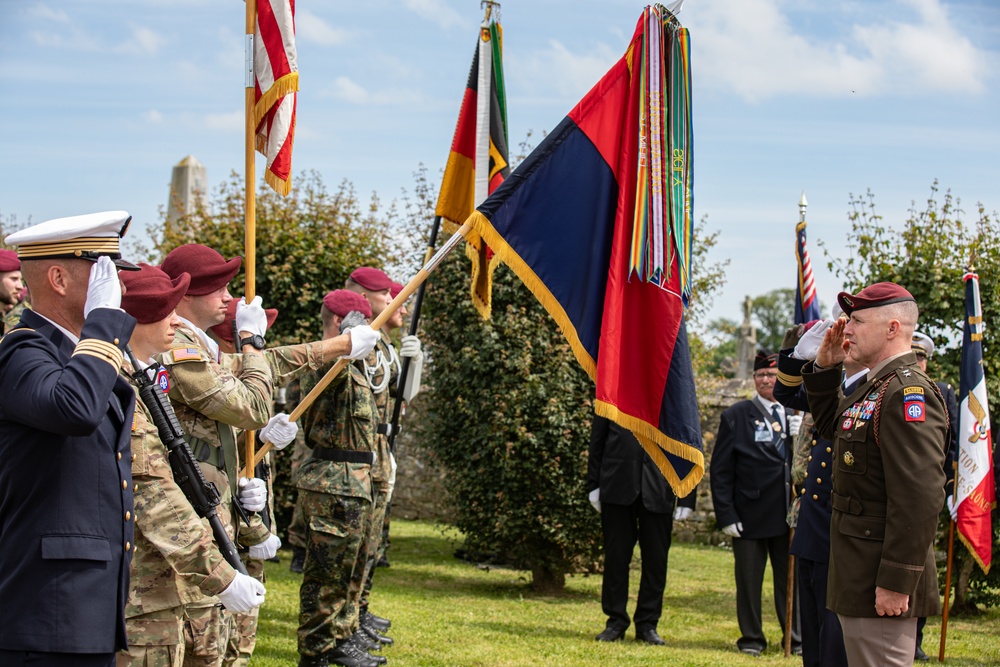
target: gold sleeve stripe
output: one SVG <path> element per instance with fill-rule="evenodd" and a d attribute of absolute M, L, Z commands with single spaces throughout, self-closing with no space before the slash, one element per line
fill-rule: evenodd
<path fill-rule="evenodd" d="M 84 339 L 76 347 L 73 354 L 74 356 L 81 354 L 92 356 L 106 361 L 115 368 L 116 371 L 121 368 L 124 358 L 123 352 L 116 346 L 110 342 L 97 339 Z"/>
<path fill-rule="evenodd" d="M 797 386 L 802 384 L 803 380 L 801 375 L 791 375 L 778 371 L 778 381 L 787 386 Z"/>

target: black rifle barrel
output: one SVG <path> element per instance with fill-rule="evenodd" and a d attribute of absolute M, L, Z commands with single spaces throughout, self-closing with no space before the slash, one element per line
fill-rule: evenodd
<path fill-rule="evenodd" d="M 227 533 L 216 510 L 220 502 L 220 495 L 215 485 L 207 481 L 187 442 L 183 438 L 184 434 L 167 396 L 149 375 L 149 368 L 139 371 L 139 365 L 130 347 L 125 347 L 135 371 L 131 378 L 137 388 L 139 396 L 156 426 L 161 441 L 168 451 L 168 456 L 175 481 L 191 504 L 198 516 L 208 520 L 218 547 L 226 561 L 242 574 L 247 574 L 247 570 L 240 558 L 236 547 Z"/>

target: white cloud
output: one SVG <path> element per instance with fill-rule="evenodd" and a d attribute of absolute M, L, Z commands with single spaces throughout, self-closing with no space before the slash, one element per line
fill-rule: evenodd
<path fill-rule="evenodd" d="M 163 114 L 159 110 L 152 109 L 143 113 L 143 119 L 147 122 L 151 124 L 159 124 L 163 122 L 164 118 Z"/>
<path fill-rule="evenodd" d="M 59 10 L 55 10 L 43 4 L 36 4 L 29 7 L 27 11 L 28 17 L 65 23 L 69 22 L 69 16 L 63 11 Z"/>
<path fill-rule="evenodd" d="M 325 46 L 339 46 L 350 40 L 352 36 L 350 32 L 341 28 L 332 26 L 326 21 L 308 10 L 299 10 L 296 15 L 296 36 Z"/>
<path fill-rule="evenodd" d="M 449 28 L 453 26 L 461 26 L 466 24 L 465 19 L 442 0 L 403 0 L 404 7 L 410 11 L 436 24 L 442 28 Z"/>
<path fill-rule="evenodd" d="M 424 102 L 420 95 L 407 90 L 393 89 L 389 91 L 371 91 L 348 77 L 341 76 L 336 78 L 335 82 L 327 94 L 333 98 L 354 105 L 368 107 L 413 107 Z"/>
<path fill-rule="evenodd" d="M 534 80 L 536 88 L 557 96 L 576 98 L 586 93 L 622 55 L 622 51 L 616 51 L 604 44 L 599 44 L 575 54 L 559 41 L 550 40 L 546 48 L 534 52 L 523 58 L 512 56 L 505 57 L 505 67 L 511 72 L 516 70 L 519 81 Z"/>
<path fill-rule="evenodd" d="M 137 26 L 132 28 L 132 33 L 129 39 L 118 46 L 115 50 L 121 53 L 140 55 L 155 55 L 166 40 L 161 36 L 152 30 L 145 27 Z"/>
<path fill-rule="evenodd" d="M 31 39 L 40 46 L 48 48 L 85 52 L 99 51 L 101 46 L 94 38 L 77 28 L 73 27 L 66 33 L 42 31 L 34 31 L 30 33 Z"/>
<path fill-rule="evenodd" d="M 800 32 L 782 9 L 782 0 L 718 0 L 712 3 L 692 3 L 683 17 L 692 34 L 692 60 L 697 84 L 729 87 L 749 101 L 787 94 L 822 96 L 901 94 L 937 92 L 982 92 L 986 73 L 985 55 L 953 26 L 940 0 L 901 0 L 886 14 L 893 17 L 907 14 L 906 7 L 914 11 L 912 19 L 873 19 L 863 11 L 843 11 L 831 18 L 830 7 L 823 8 L 817 22 L 840 20 L 853 25 L 843 37 L 828 37 Z"/>
<path fill-rule="evenodd" d="M 203 126 L 208 129 L 227 131 L 232 131 L 245 132 L 245 110 L 241 110 L 228 113 L 224 113 L 206 114 L 203 119 Z"/>
<path fill-rule="evenodd" d="M 363 87 L 347 77 L 341 76 L 334 81 L 334 95 L 339 99 L 355 104 L 369 104 L 371 100 L 368 91 Z"/>

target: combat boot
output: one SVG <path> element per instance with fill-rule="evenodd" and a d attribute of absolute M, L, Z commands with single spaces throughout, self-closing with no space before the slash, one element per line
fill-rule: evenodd
<path fill-rule="evenodd" d="M 371 637 L 359 627 L 360 629 L 347 639 L 363 651 L 372 651 L 381 650 L 382 646 L 378 641 Z"/>
<path fill-rule="evenodd" d="M 325 654 L 318 656 L 301 656 L 297 667 L 328 667 L 329 663 Z"/>
<path fill-rule="evenodd" d="M 377 667 L 380 663 L 371 655 L 361 650 L 353 643 L 349 640 L 344 640 L 338 643 L 335 649 L 325 654 L 329 665 L 337 665 L 343 667 Z"/>
<path fill-rule="evenodd" d="M 304 568 L 304 564 L 306 552 L 304 547 L 299 547 L 293 546 L 292 549 L 293 554 L 290 566 L 290 571 L 294 573 L 302 573 Z"/>
<path fill-rule="evenodd" d="M 382 634 L 375 628 L 373 626 L 363 623 L 358 626 L 360 630 L 359 634 L 364 633 L 372 640 L 373 640 L 379 644 L 379 648 L 383 645 L 393 645 L 394 640 Z"/>
<path fill-rule="evenodd" d="M 363 623 L 373 627 L 381 633 L 386 633 L 392 625 L 392 622 L 388 619 L 377 616 L 364 609 L 359 613 L 359 620 Z"/>

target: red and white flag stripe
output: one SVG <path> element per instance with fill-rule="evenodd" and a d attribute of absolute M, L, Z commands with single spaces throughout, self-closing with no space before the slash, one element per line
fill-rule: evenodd
<path fill-rule="evenodd" d="M 253 122 L 256 128 L 256 149 L 266 157 L 265 181 L 281 195 L 287 195 L 291 187 L 291 163 L 296 111 L 296 96 L 299 86 L 294 19 L 294 0 L 258 0 L 254 48 L 255 102 Z"/>

